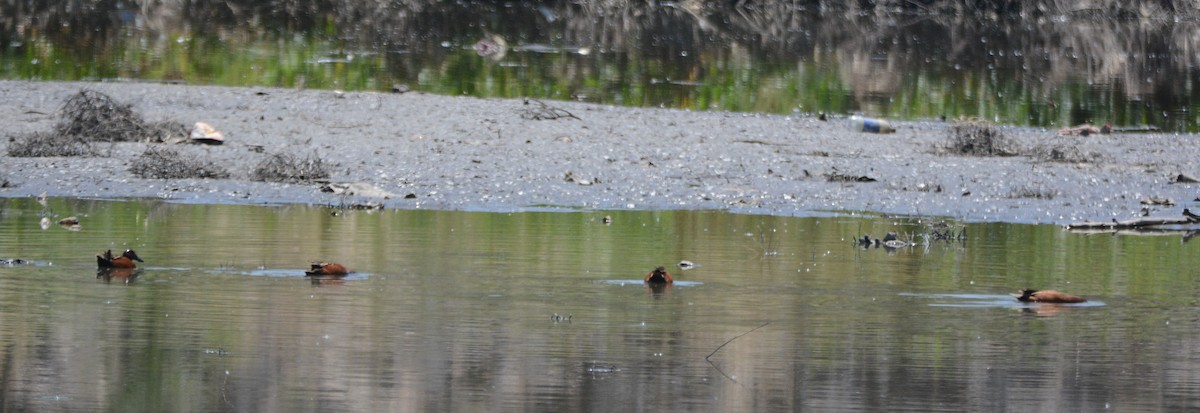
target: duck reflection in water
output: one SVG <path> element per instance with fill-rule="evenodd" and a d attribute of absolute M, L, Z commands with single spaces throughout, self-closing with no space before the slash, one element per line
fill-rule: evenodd
<path fill-rule="evenodd" d="M 657 298 L 668 292 L 673 284 L 673 279 L 663 266 L 659 266 L 644 276 L 644 282 L 648 291 Z"/>
<path fill-rule="evenodd" d="M 1069 312 L 1074 310 L 1074 306 L 1048 305 L 1039 305 L 1037 306 L 1032 306 L 1022 307 L 1020 310 L 1021 314 L 1026 315 L 1040 317 L 1052 317 L 1060 314 Z"/>
<path fill-rule="evenodd" d="M 320 276 L 310 276 L 308 277 L 313 287 L 337 286 L 341 286 L 345 285 L 344 276 L 326 276 L 322 275 Z"/>
<path fill-rule="evenodd" d="M 119 282 L 127 285 L 132 284 L 140 273 L 141 269 L 131 268 L 121 268 L 110 267 L 106 268 L 98 268 L 96 278 L 106 283 L 110 283 L 115 279 Z"/>
<path fill-rule="evenodd" d="M 647 284 L 673 284 L 673 279 L 663 266 L 659 266 L 647 274 L 644 278 L 644 282 Z"/>

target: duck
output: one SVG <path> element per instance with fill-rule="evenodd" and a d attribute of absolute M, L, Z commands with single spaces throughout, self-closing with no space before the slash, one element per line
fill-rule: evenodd
<path fill-rule="evenodd" d="M 350 271 L 344 266 L 338 263 L 322 262 L 313 262 L 310 270 L 305 271 L 306 276 L 343 276 L 349 274 Z"/>
<path fill-rule="evenodd" d="M 134 261 L 140 262 L 144 262 L 133 250 L 127 249 L 124 253 L 119 256 L 114 256 L 110 250 L 108 250 L 104 253 L 97 256 L 98 268 L 136 268 L 136 265 Z"/>
<path fill-rule="evenodd" d="M 645 276 L 644 282 L 650 284 L 669 284 L 673 283 L 673 279 L 663 266 L 659 266 Z"/>
<path fill-rule="evenodd" d="M 1087 302 L 1086 298 L 1051 290 L 1040 290 L 1023 289 L 1018 292 L 1021 294 L 1010 294 L 1019 301 L 1024 302 L 1053 303 L 1078 303 Z"/>

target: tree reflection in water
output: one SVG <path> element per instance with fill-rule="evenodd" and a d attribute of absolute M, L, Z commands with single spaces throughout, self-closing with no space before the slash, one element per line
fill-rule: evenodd
<path fill-rule="evenodd" d="M 988 10 L 963 10 L 946 2 L 896 2 L 895 6 L 859 9 L 826 2 L 739 2 L 740 8 L 715 2 L 646 3 L 642 2 L 544 3 L 404 1 L 379 2 L 345 1 L 105 2 L 44 1 L 0 3 L 0 41 L 7 64 L 0 66 L 0 77 L 64 80 L 113 78 L 232 85 L 255 85 L 389 91 L 395 84 L 429 92 L 460 95 L 570 99 L 628 105 L 784 113 L 861 112 L 905 119 L 974 116 L 1015 124 L 1060 127 L 1087 122 L 1156 126 L 1166 130 L 1197 131 L 1197 120 L 1189 110 L 1200 98 L 1193 85 L 1200 79 L 1200 55 L 1190 51 L 1200 39 L 1195 21 L 1177 19 L 1196 12 L 1150 2 L 1083 11 L 1058 9 L 1054 4 L 995 2 Z M 498 62 L 482 59 L 472 51 L 478 40 L 499 38 L 513 47 Z"/>

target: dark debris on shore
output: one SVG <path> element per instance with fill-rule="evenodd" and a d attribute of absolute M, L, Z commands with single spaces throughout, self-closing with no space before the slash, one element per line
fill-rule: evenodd
<path fill-rule="evenodd" d="M 62 120 L 55 126 L 55 134 L 65 136 L 82 137 L 89 141 L 100 142 L 163 142 L 188 136 L 187 126 L 175 121 L 146 122 L 139 113 L 132 110 L 131 105 L 119 103 L 104 93 L 85 89 L 68 99 L 61 108 Z"/>
<path fill-rule="evenodd" d="M 962 155 L 977 156 L 1014 156 L 1019 154 L 1016 144 L 995 125 L 986 121 L 974 119 L 955 122 L 947 129 L 949 137 L 948 141 L 943 148 L 946 152 Z"/>
<path fill-rule="evenodd" d="M 255 167 L 250 178 L 256 181 L 300 183 L 330 178 L 329 164 L 316 155 L 302 157 L 286 153 L 276 153 L 270 155 Z"/>
<path fill-rule="evenodd" d="M 141 178 L 158 179 L 172 179 L 205 178 L 222 179 L 229 178 L 230 174 L 227 170 L 211 162 L 200 160 L 185 158 L 176 151 L 151 147 L 146 150 L 142 155 L 131 162 L 129 169 L 131 173 Z"/>
<path fill-rule="evenodd" d="M 8 156 L 17 157 L 92 157 L 103 156 L 103 152 L 94 147 L 94 143 L 129 142 L 161 142 L 187 136 L 188 132 L 184 125 L 174 121 L 146 122 L 141 115 L 131 109 L 131 105 L 119 103 L 104 93 L 85 89 L 67 99 L 60 110 L 61 118 L 51 132 L 36 132 L 20 136 L 9 136 Z"/>
<path fill-rule="evenodd" d="M 7 151 L 8 156 L 13 157 L 93 157 L 100 156 L 100 152 L 90 143 L 76 137 L 66 136 L 54 133 L 42 132 L 35 132 L 21 136 L 10 136 Z"/>

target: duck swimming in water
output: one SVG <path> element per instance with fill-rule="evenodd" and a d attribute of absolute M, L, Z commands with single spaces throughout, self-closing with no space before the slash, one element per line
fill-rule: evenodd
<path fill-rule="evenodd" d="M 98 268 L 135 268 L 136 266 L 135 261 L 140 262 L 144 262 L 133 250 L 127 249 L 122 255 L 114 257 L 110 249 L 104 253 L 97 256 Z"/>
<path fill-rule="evenodd" d="M 350 271 L 344 266 L 336 263 L 320 262 L 313 262 L 310 270 L 305 272 L 306 276 L 343 276 L 349 274 Z"/>
<path fill-rule="evenodd" d="M 1028 289 L 1023 289 L 1018 292 L 1021 294 L 1010 294 L 1022 302 L 1055 303 L 1078 303 L 1087 302 L 1086 298 L 1063 293 L 1051 290 L 1045 290 L 1041 291 Z"/>
<path fill-rule="evenodd" d="M 669 284 L 674 282 L 670 274 L 666 272 L 664 266 L 659 266 L 644 277 L 644 282 L 650 284 Z"/>

